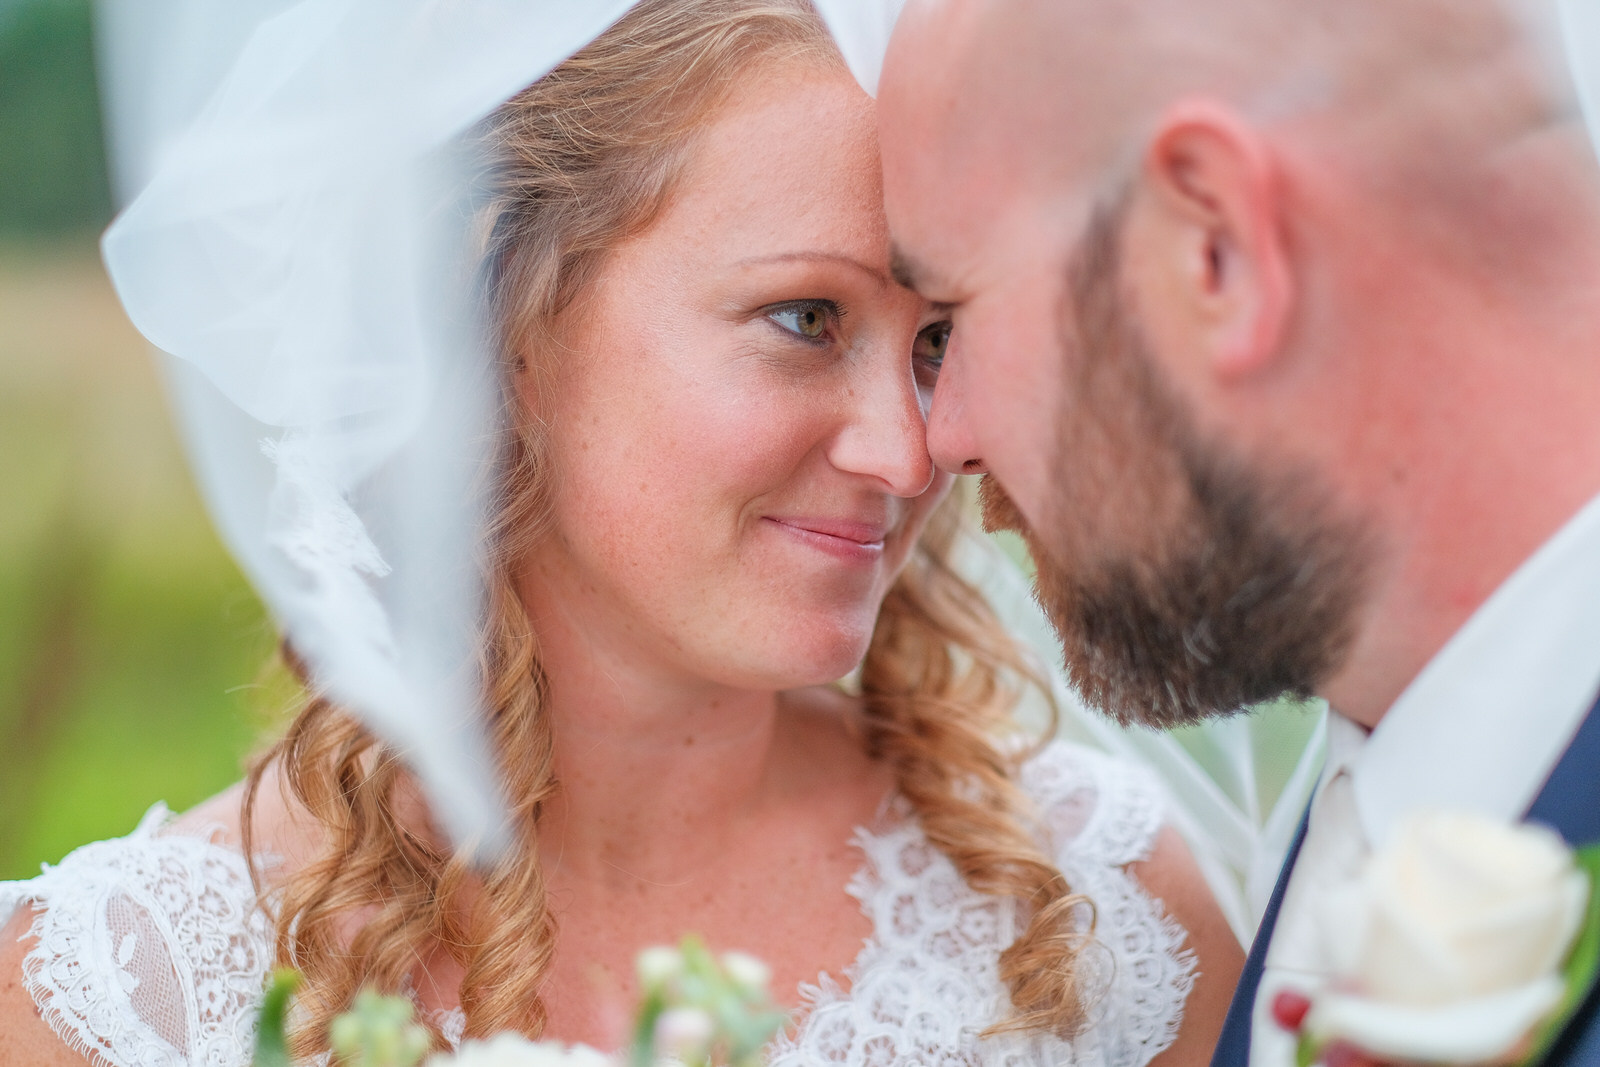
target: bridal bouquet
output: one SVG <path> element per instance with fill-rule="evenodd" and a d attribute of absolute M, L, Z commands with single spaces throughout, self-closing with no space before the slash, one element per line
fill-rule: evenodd
<path fill-rule="evenodd" d="M 689 937 L 678 948 L 658 947 L 642 951 L 636 963 L 642 993 L 630 1048 L 612 1057 L 586 1046 L 532 1041 L 515 1034 L 501 1034 L 487 1041 L 466 1041 L 457 1052 L 428 1055 L 431 1043 L 428 1031 L 414 1020 L 415 1005 L 407 998 L 362 993 L 351 1011 L 335 1019 L 330 1035 L 334 1064 L 340 1067 L 554 1067 L 655 1067 L 665 1064 L 704 1067 L 758 1067 L 761 1050 L 786 1019 L 773 1007 L 767 992 L 768 968 L 756 958 L 735 951 L 714 957 L 697 938 Z M 254 1067 L 291 1067 L 285 1040 L 286 1013 L 299 977 L 291 970 L 277 974 L 262 1007 Z"/>

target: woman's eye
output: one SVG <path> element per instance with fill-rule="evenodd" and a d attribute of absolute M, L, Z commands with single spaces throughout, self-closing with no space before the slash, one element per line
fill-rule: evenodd
<path fill-rule="evenodd" d="M 945 321 L 927 326 L 917 335 L 913 350 L 913 357 L 925 365 L 937 369 L 942 365 L 948 347 L 952 329 L 952 323 Z"/>
<path fill-rule="evenodd" d="M 839 316 L 836 308 L 825 302 L 818 301 L 786 305 L 767 311 L 767 317 L 781 328 L 807 340 L 820 340 L 828 333 L 829 327 Z"/>

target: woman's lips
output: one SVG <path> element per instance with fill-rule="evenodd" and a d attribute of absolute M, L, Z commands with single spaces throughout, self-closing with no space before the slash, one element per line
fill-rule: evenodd
<path fill-rule="evenodd" d="M 857 521 L 809 517 L 767 516 L 765 520 L 772 523 L 794 539 L 844 560 L 863 563 L 876 562 L 883 554 L 887 529 L 881 525 Z"/>

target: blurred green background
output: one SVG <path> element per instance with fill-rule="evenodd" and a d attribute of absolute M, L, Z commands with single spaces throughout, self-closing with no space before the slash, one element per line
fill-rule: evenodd
<path fill-rule="evenodd" d="M 121 311 L 99 264 L 96 239 L 111 213 L 94 72 L 90 0 L 0 0 L 0 879 L 30 876 L 83 842 L 127 832 L 154 801 L 186 807 L 234 781 L 266 722 L 257 687 L 274 642 L 262 610 L 213 533 L 193 488 L 166 413 L 156 363 Z"/>

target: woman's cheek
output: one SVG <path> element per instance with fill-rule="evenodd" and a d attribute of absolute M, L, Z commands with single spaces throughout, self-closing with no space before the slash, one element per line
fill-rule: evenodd
<path fill-rule="evenodd" d="M 630 555 L 678 554 L 678 565 L 688 564 L 688 557 L 725 550 L 739 535 L 739 525 L 751 502 L 782 487 L 791 477 L 804 451 L 793 449 L 794 436 L 782 421 L 773 418 L 775 404 L 769 393 L 761 404 L 755 397 L 740 403 L 669 402 L 608 426 L 608 433 L 591 436 L 579 445 L 584 484 L 571 486 L 591 529 L 617 531 L 610 536 Z"/>
<path fill-rule="evenodd" d="M 780 490 L 795 477 L 806 457 L 819 443 L 822 433 L 803 398 L 771 387 L 758 389 L 720 391 L 705 403 L 686 405 L 670 427 L 661 427 L 662 436 L 670 436 L 669 448 L 680 461 L 681 469 L 694 472 L 705 484 L 716 486 L 720 494 L 743 495 L 746 500 Z"/>

